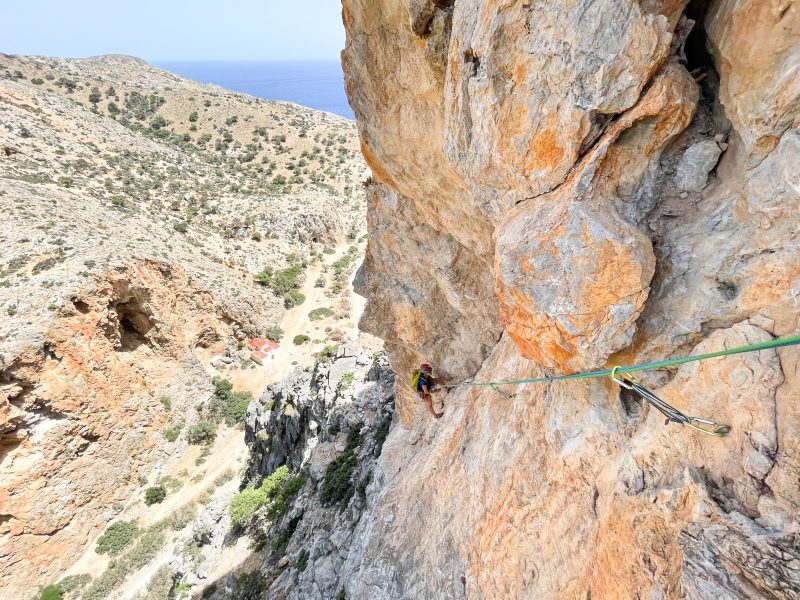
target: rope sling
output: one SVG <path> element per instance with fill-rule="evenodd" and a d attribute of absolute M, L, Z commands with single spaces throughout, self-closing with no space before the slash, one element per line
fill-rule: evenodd
<path fill-rule="evenodd" d="M 715 436 L 723 436 L 731 429 L 727 426 L 718 424 L 712 420 L 688 416 L 661 399 L 641 384 L 631 373 L 665 368 L 709 359 L 796 345 L 800 344 L 800 334 L 714 352 L 652 362 L 629 366 L 620 366 L 599 370 L 566 375 L 485 382 L 473 382 L 467 381 L 455 384 L 447 384 L 445 388 L 472 387 L 489 387 L 502 396 L 509 399 L 515 398 L 516 394 L 510 394 L 501 390 L 497 386 L 515 386 L 534 383 L 579 380 L 609 376 L 617 384 L 636 393 L 639 397 L 664 415 L 666 419 L 665 424 L 672 422 L 681 424 L 701 432 Z"/>

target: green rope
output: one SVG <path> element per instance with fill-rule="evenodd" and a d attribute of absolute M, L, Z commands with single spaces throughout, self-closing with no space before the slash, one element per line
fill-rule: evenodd
<path fill-rule="evenodd" d="M 610 376 L 613 370 L 617 373 L 630 373 L 663 368 L 714 358 L 800 344 L 800 334 L 791 336 L 710 353 L 665 360 L 624 367 L 618 367 L 588 372 L 557 376 L 512 380 L 485 382 L 465 382 L 454 384 L 448 384 L 446 388 L 455 388 L 464 386 L 477 387 L 489 387 L 494 388 L 499 385 L 515 385 L 544 382 L 551 382 L 595 378 Z"/>

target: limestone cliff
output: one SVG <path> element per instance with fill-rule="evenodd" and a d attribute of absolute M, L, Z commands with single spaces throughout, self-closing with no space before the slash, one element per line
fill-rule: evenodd
<path fill-rule="evenodd" d="M 712 439 L 673 425 L 608 381 L 522 386 L 510 401 L 488 389 L 459 388 L 446 395 L 442 421 L 425 420 L 404 376 L 415 363 L 430 361 L 445 379 L 491 380 L 563 373 L 720 349 L 795 333 L 800 325 L 798 211 L 800 196 L 800 89 L 797 78 L 800 8 L 794 1 L 634 2 L 630 0 L 527 2 L 460 0 L 342 0 L 347 43 L 343 56 L 347 90 L 357 119 L 364 155 L 375 175 L 369 198 L 369 246 L 356 288 L 369 299 L 361 327 L 383 338 L 397 377 L 397 409 L 405 426 L 393 429 L 375 474 L 376 502 L 356 530 L 359 550 L 347 557 L 347 594 L 354 598 L 800 598 L 800 472 L 798 350 L 765 351 L 649 373 L 643 380 L 662 397 L 691 414 L 711 416 L 733 427 L 726 439 Z"/>

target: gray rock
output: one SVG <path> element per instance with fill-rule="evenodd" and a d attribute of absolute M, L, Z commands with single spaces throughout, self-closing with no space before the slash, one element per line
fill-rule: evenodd
<path fill-rule="evenodd" d="M 691 145 L 685 152 L 678 165 L 674 181 L 679 188 L 685 191 L 697 192 L 707 186 L 709 172 L 716 166 L 722 151 L 714 140 L 704 140 Z"/>

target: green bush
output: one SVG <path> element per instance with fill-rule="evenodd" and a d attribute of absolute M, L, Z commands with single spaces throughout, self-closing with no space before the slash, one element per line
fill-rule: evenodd
<path fill-rule="evenodd" d="M 166 488 L 162 485 L 159 485 L 148 488 L 145 493 L 145 503 L 148 507 L 153 504 L 160 503 L 166 498 L 167 493 Z"/>
<path fill-rule="evenodd" d="M 95 87 L 91 91 L 88 98 L 89 102 L 95 105 L 101 101 L 102 97 L 101 93 L 99 89 Z"/>
<path fill-rule="evenodd" d="M 306 482 L 305 477 L 298 475 L 285 478 L 277 491 L 274 495 L 274 498 L 266 514 L 272 519 L 278 518 L 286 513 L 290 507 L 294 498 L 304 486 Z"/>
<path fill-rule="evenodd" d="M 83 588 L 91 582 L 92 578 L 89 574 L 82 574 L 78 575 L 74 575 L 66 577 L 58 583 L 65 593 L 70 593 Z"/>
<path fill-rule="evenodd" d="M 64 591 L 60 585 L 49 585 L 42 590 L 38 600 L 62 600 L 64 593 Z"/>
<path fill-rule="evenodd" d="M 129 574 L 140 569 L 149 563 L 164 546 L 165 538 L 165 532 L 169 526 L 168 520 L 161 520 L 143 532 L 134 547 L 125 553 L 118 559 L 111 562 L 106 570 L 92 584 L 83 594 L 82 600 L 104 600 L 110 596 L 112 591 L 121 584 Z"/>
<path fill-rule="evenodd" d="M 182 424 L 179 423 L 169 428 L 164 431 L 164 435 L 168 442 L 175 442 L 179 437 L 180 433 L 182 429 Z"/>
<path fill-rule="evenodd" d="M 296 565 L 298 570 L 302 573 L 307 567 L 308 562 L 310 554 L 307 550 L 304 549 L 299 553 Z"/>
<path fill-rule="evenodd" d="M 154 130 L 159 130 L 168 126 L 169 122 L 164 117 L 160 116 L 156 116 L 150 123 L 150 127 Z"/>
<path fill-rule="evenodd" d="M 280 342 L 283 336 L 284 332 L 280 326 L 276 324 L 265 332 L 265 337 L 270 340 L 276 343 Z"/>
<path fill-rule="evenodd" d="M 231 516 L 233 525 L 239 528 L 244 528 L 250 521 L 254 513 L 263 506 L 267 506 L 267 516 L 274 520 L 287 512 L 291 505 L 292 500 L 305 484 L 306 480 L 303 476 L 290 474 L 287 466 L 283 465 L 266 478 L 258 488 L 247 488 L 233 497 L 231 505 Z"/>
<path fill-rule="evenodd" d="M 346 504 L 352 496 L 354 492 L 352 477 L 358 462 L 356 449 L 360 444 L 360 436 L 356 428 L 349 432 L 347 446 L 344 453 L 330 464 L 320 487 L 320 502 L 324 505 L 331 505 L 337 503 Z"/>
<path fill-rule="evenodd" d="M 187 433 L 187 439 L 190 444 L 200 444 L 209 443 L 214 440 L 216 435 L 217 423 L 206 419 L 204 419 L 199 421 L 190 427 Z"/>
<path fill-rule="evenodd" d="M 177 221 L 172 224 L 174 225 L 173 226 L 174 230 L 179 232 L 180 233 L 184 233 L 188 232 L 188 224 L 185 222 L 181 221 Z"/>
<path fill-rule="evenodd" d="M 306 299 L 305 295 L 300 292 L 296 290 L 292 290 L 284 296 L 284 305 L 287 310 L 295 306 L 298 306 L 304 303 Z"/>
<path fill-rule="evenodd" d="M 268 287 L 271 286 L 273 274 L 273 269 L 270 267 L 266 267 L 255 276 L 255 281 L 260 284 Z"/>
<path fill-rule="evenodd" d="M 269 586 L 267 578 L 259 571 L 255 570 L 235 577 L 234 588 L 236 592 L 231 596 L 239 600 L 261 600 Z"/>
<path fill-rule="evenodd" d="M 335 358 L 338 351 L 338 345 L 328 345 L 319 351 L 313 354 L 314 357 L 318 362 L 323 363 L 331 362 Z"/>
<path fill-rule="evenodd" d="M 266 503 L 266 496 L 264 492 L 261 488 L 255 489 L 251 488 L 247 488 L 234 496 L 231 502 L 231 519 L 233 527 L 244 528 L 249 524 L 252 517 L 255 512 Z"/>
<path fill-rule="evenodd" d="M 294 345 L 300 345 L 304 344 L 310 340 L 310 336 L 303 334 L 299 334 L 294 337 L 293 340 Z"/>
<path fill-rule="evenodd" d="M 300 287 L 303 268 L 301 264 L 296 264 L 280 271 L 273 276 L 270 286 L 276 296 L 283 296 L 287 294 L 291 291 Z"/>
<path fill-rule="evenodd" d="M 380 455 L 382 451 L 382 448 L 390 429 L 392 418 L 392 414 L 387 412 L 383 414 L 383 415 L 376 431 L 375 436 L 374 456 L 376 457 Z"/>
<path fill-rule="evenodd" d="M 340 394 L 344 392 L 349 389 L 352 385 L 354 381 L 355 377 L 354 373 L 350 372 L 344 374 L 337 387 L 337 393 Z"/>
<path fill-rule="evenodd" d="M 371 482 L 373 477 L 372 471 L 369 471 L 367 475 L 361 480 L 357 487 L 357 491 L 363 503 L 366 505 L 366 490 L 368 486 Z"/>
<path fill-rule="evenodd" d="M 309 312 L 308 317 L 311 321 L 321 320 L 321 319 L 333 316 L 335 312 L 331 309 L 326 307 L 320 307 L 313 310 Z"/>
<path fill-rule="evenodd" d="M 139 530 L 137 526 L 134 522 L 128 522 L 122 521 L 113 524 L 107 528 L 98 540 L 96 550 L 97 554 L 108 554 L 112 556 L 116 556 L 132 541 L 139 535 Z"/>
<path fill-rule="evenodd" d="M 232 384 L 228 380 L 215 378 L 213 381 L 215 388 L 214 396 L 211 401 L 209 409 L 210 417 L 217 422 L 224 422 L 231 427 L 243 425 L 245 418 L 247 407 L 252 399 L 252 395 L 249 391 L 234 392 Z"/>
<path fill-rule="evenodd" d="M 188 118 L 190 122 L 195 122 L 198 120 L 199 116 L 197 111 L 192 111 L 189 116 Z"/>

